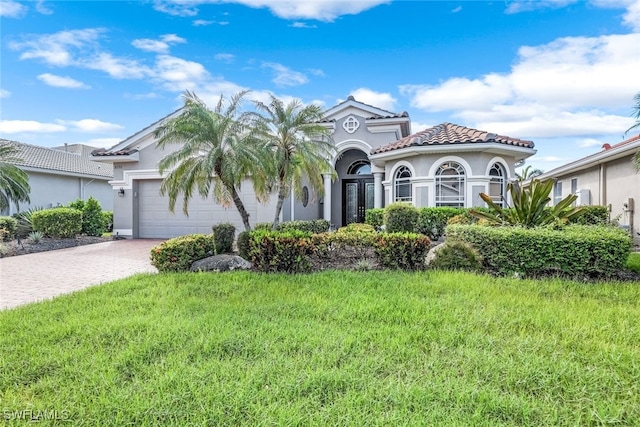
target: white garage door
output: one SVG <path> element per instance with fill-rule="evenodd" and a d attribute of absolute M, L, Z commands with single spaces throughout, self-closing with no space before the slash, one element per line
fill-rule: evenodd
<path fill-rule="evenodd" d="M 196 233 L 210 234 L 212 225 L 226 222 L 233 223 L 236 227 L 237 233 L 245 229 L 235 206 L 225 208 L 215 203 L 211 197 L 204 200 L 197 194 L 189 202 L 188 207 L 189 217 L 185 216 L 182 211 L 182 196 L 177 199 L 174 214 L 169 211 L 168 197 L 160 195 L 160 180 L 140 180 L 138 186 L 138 238 L 167 238 Z M 250 216 L 250 221 L 253 226 L 257 222 L 272 221 L 275 202 L 267 206 L 258 204 L 252 194 L 246 194 L 241 197 Z M 250 187 L 250 185 L 243 185 L 243 189 Z"/>

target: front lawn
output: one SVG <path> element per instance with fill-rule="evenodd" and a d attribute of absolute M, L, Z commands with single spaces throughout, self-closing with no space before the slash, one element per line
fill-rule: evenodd
<path fill-rule="evenodd" d="M 5 422 L 22 425 L 25 417 L 58 418 L 54 423 L 62 425 L 187 425 L 569 425 L 632 424 L 640 420 L 640 283 L 583 284 L 557 280 L 531 281 L 442 272 L 410 273 L 378 271 L 365 273 L 331 272 L 292 276 L 249 273 L 141 275 L 45 302 L 0 313 L 0 397 Z"/>

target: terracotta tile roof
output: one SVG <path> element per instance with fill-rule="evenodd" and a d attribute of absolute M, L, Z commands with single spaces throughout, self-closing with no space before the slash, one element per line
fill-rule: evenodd
<path fill-rule="evenodd" d="M 23 167 L 60 172 L 67 172 L 72 174 L 87 175 L 98 177 L 109 178 L 113 178 L 113 165 L 96 162 L 77 154 L 61 151 L 61 150 L 26 144 L 15 141 L 0 139 L 0 143 L 8 143 L 16 147 L 18 151 L 16 156 L 19 160 L 10 163 Z"/>
<path fill-rule="evenodd" d="M 527 148 L 533 148 L 535 144 L 531 141 L 525 140 L 495 134 L 450 123 L 443 123 L 408 136 L 392 143 L 379 147 L 371 152 L 373 154 L 382 153 L 414 146 L 430 146 L 449 144 L 488 143 L 497 143 Z"/>
<path fill-rule="evenodd" d="M 96 147 L 86 145 L 82 144 L 68 144 L 63 146 L 52 147 L 52 149 L 82 156 L 83 157 L 90 158 L 92 152 L 96 150 Z"/>
<path fill-rule="evenodd" d="M 379 119 L 384 119 L 401 118 L 405 118 L 409 117 L 409 116 L 408 112 L 404 111 L 402 113 L 398 113 L 396 114 L 390 113 L 390 115 L 381 116 L 381 115 L 374 116 L 366 118 L 366 120 Z"/>
<path fill-rule="evenodd" d="M 612 145 L 604 144 L 603 147 L 603 151 L 606 151 L 611 149 L 615 149 L 620 147 L 631 143 L 635 141 L 640 140 L 640 134 L 636 136 L 635 136 L 616 144 Z M 608 146 L 608 148 L 605 147 Z"/>

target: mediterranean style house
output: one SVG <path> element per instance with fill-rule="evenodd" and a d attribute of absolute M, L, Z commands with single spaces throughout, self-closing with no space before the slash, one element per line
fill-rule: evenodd
<path fill-rule="evenodd" d="M 281 220 L 327 219 L 335 227 L 363 221 L 366 209 L 383 207 L 395 201 L 409 202 L 417 206 L 441 206 L 462 207 L 485 206 L 478 194 L 487 193 L 498 203 L 505 202 L 507 182 L 515 177 L 514 166 L 535 153 L 533 142 L 446 123 L 412 134 L 410 116 L 405 112 L 397 114 L 358 101 L 350 96 L 347 100 L 327 110 L 324 123 L 332 132 L 336 153 L 331 161 L 339 177 L 333 182 L 330 175 L 324 176 L 324 194 L 316 194 L 310 187 L 303 192 L 302 200 L 286 199 Z M 168 198 L 160 195 L 159 190 L 162 179 L 156 164 L 168 153 L 157 148 L 153 133 L 163 121 L 178 116 L 180 109 L 126 139 L 110 149 L 92 153 L 95 160 L 114 163 L 114 178 L 111 182 L 114 196 L 114 234 L 124 237 L 141 238 L 165 238 L 191 233 L 209 233 L 213 224 L 230 221 L 241 231 L 242 223 L 235 207 L 225 208 L 214 203 L 211 198 L 204 200 L 196 196 L 189 202 L 189 215 L 184 215 L 179 206 L 173 214 L 168 210 Z M 275 213 L 275 200 L 266 204 L 258 204 L 249 181 L 242 186 L 242 198 L 250 215 L 251 223 L 271 222 Z"/>
<path fill-rule="evenodd" d="M 546 172 L 537 178 L 542 180 L 553 179 L 554 183 L 553 204 L 570 194 L 576 194 L 578 198 L 576 203 L 580 205 L 600 205 L 609 207 L 611 218 L 617 220 L 622 227 L 628 229 L 633 238 L 636 245 L 640 245 L 640 237 L 638 233 L 640 226 L 640 205 L 636 206 L 636 203 L 640 204 L 640 173 L 636 172 L 633 165 L 633 155 L 640 150 L 640 134 L 613 145 L 607 143 L 603 145 L 601 151 Z"/>
<path fill-rule="evenodd" d="M 52 148 L 47 148 L 8 140 L 0 139 L 0 142 L 9 144 L 17 148 L 16 160 L 10 162 L 27 173 L 31 190 L 29 195 L 31 203 L 19 203 L 19 210 L 23 211 L 33 208 L 48 208 L 66 205 L 70 202 L 80 199 L 86 200 L 91 196 L 99 201 L 103 210 L 111 210 L 113 206 L 113 188 L 109 183 L 113 178 L 112 165 L 95 162 L 90 154 L 95 148 L 80 144 L 73 144 Z M 0 215 L 11 215 L 19 211 L 13 203 Z"/>

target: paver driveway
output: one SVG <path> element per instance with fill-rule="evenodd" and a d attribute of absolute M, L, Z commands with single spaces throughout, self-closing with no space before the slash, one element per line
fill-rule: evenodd
<path fill-rule="evenodd" d="M 9 257 L 0 259 L 0 310 L 54 297 L 60 295 L 129 276 L 137 273 L 158 271 L 150 264 L 149 253 L 151 248 L 163 240 L 139 239 L 135 240 L 121 240 L 87 245 L 53 251 Z"/>

